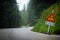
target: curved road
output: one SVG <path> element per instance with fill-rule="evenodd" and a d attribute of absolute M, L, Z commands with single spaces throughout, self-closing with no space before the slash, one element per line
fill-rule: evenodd
<path fill-rule="evenodd" d="M 54 35 L 50 35 L 39 33 L 37 33 L 30 30 L 34 27 L 26 27 L 28 28 L 21 27 L 23 28 L 18 28 L 6 29 L 0 29 L 0 40 L 60 40 L 60 36 Z"/>

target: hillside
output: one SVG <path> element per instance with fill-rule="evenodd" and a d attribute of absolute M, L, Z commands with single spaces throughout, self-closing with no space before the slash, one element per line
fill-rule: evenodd
<path fill-rule="evenodd" d="M 60 3 L 54 3 L 56 4 L 50 5 L 52 6 L 48 8 L 44 11 L 43 11 L 40 19 L 37 23 L 32 30 L 36 32 L 45 33 L 47 33 L 48 27 L 45 23 L 46 19 L 47 18 L 50 13 L 51 15 L 52 10 L 54 10 L 55 19 L 56 21 L 55 22 L 55 26 L 51 26 L 50 29 L 49 34 L 60 34 Z"/>

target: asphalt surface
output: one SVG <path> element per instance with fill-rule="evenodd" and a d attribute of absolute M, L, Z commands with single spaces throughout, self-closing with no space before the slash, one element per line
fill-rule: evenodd
<path fill-rule="evenodd" d="M 0 29 L 0 40 L 60 40 L 60 36 L 56 35 L 50 35 L 39 33 L 31 31 L 31 29 L 34 27 L 26 27 L 28 28 L 23 27 L 22 28 L 18 28 L 6 29 Z"/>

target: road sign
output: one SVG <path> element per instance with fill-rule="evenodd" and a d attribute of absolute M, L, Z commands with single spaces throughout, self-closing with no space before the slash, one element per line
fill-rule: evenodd
<path fill-rule="evenodd" d="M 55 23 L 51 22 L 45 21 L 45 24 L 51 26 L 55 26 Z"/>
<path fill-rule="evenodd" d="M 46 21 L 51 22 L 55 22 L 54 14 L 52 13 L 47 17 Z"/>
<path fill-rule="evenodd" d="M 45 24 L 48 25 L 48 29 L 47 33 L 49 33 L 50 27 L 51 26 L 55 26 L 55 17 L 53 13 L 53 10 L 52 12 L 46 19 Z"/>

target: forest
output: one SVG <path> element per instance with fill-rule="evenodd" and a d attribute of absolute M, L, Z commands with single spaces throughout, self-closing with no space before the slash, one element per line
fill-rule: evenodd
<path fill-rule="evenodd" d="M 30 0 L 27 6 L 28 6 L 26 11 L 24 6 L 24 9 L 21 11 L 20 12 L 16 1 L 17 0 L 0 0 L 0 28 L 14 28 L 28 25 L 29 26 L 34 26 L 38 21 L 38 19 L 39 21 L 43 11 L 55 3 L 59 1 L 60 0 L 48 0 L 50 1 L 46 0 Z"/>

